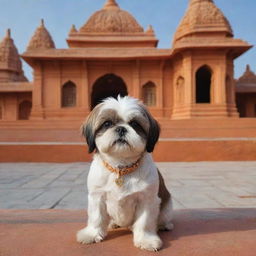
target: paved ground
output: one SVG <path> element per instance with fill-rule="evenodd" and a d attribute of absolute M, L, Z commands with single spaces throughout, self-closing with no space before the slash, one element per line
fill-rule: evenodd
<path fill-rule="evenodd" d="M 194 163 L 157 163 L 173 196 L 175 209 L 212 208 L 256 208 L 256 162 L 198 162 Z M 82 209 L 87 208 L 87 199 L 86 178 L 90 163 L 51 164 L 41 163 L 4 163 L 0 165 L 0 209 Z"/>
<path fill-rule="evenodd" d="M 256 233 L 256 209 L 226 208 L 219 209 L 197 209 L 175 210 L 174 215 L 174 223 L 175 229 L 171 232 L 160 232 L 159 234 L 163 241 L 163 249 L 157 253 L 152 253 L 138 249 L 133 246 L 133 235 L 129 230 L 125 229 L 110 230 L 107 237 L 103 242 L 89 245 L 83 245 L 76 242 L 76 232 L 86 225 L 86 210 L 0 210 L 0 255 L 3 256 L 75 256 L 132 256 L 209 256 L 255 256 L 256 245 L 255 241 Z"/>

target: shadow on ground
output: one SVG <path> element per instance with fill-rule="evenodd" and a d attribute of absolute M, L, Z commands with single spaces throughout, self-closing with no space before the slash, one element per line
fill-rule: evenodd
<path fill-rule="evenodd" d="M 110 231 L 106 240 L 101 243 L 90 245 L 81 245 L 75 242 L 75 235 L 77 231 L 85 226 L 86 218 L 86 213 L 83 211 L 67 210 L 31 210 L 27 211 L 17 210 L 0 210 L 0 256 L 14 256 L 41 255 L 54 256 L 58 255 L 67 256 L 92 255 L 98 256 L 111 255 L 145 255 L 156 254 L 147 252 L 134 248 L 132 241 L 132 234 L 129 230 L 122 229 Z M 174 222 L 175 228 L 173 232 L 160 232 L 160 235 L 164 242 L 164 247 L 157 255 L 180 256 L 211 256 L 222 255 L 227 256 L 231 255 L 248 256 L 254 256 L 256 248 L 256 209 L 226 208 L 224 209 L 202 209 L 176 210 Z"/>

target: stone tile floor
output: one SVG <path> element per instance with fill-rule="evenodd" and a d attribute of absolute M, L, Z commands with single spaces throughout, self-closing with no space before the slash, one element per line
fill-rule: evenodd
<path fill-rule="evenodd" d="M 157 164 L 165 179 L 167 185 L 173 196 L 175 209 L 212 208 L 256 208 L 256 162 L 193 162 L 189 163 L 185 162 L 173 163 L 158 163 Z M 86 180 L 90 164 L 88 163 L 72 163 L 64 164 L 42 163 L 0 163 L 0 209 L 82 209 L 87 208 L 87 195 Z"/>

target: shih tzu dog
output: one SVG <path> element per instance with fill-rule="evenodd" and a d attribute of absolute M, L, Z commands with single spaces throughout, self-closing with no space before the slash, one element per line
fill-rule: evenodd
<path fill-rule="evenodd" d="M 77 233 L 77 241 L 84 244 L 88 244 L 101 241 L 106 237 L 108 229 L 119 227 L 126 227 L 132 229 L 134 245 L 139 248 L 151 251 L 158 251 L 162 246 L 162 242 L 157 233 L 159 229 L 162 230 L 169 230 L 173 229 L 172 218 L 172 203 L 171 196 L 166 187 L 160 173 L 152 160 L 151 154 L 159 137 L 160 129 L 158 123 L 151 115 L 143 104 L 134 98 L 128 96 L 124 97 L 112 98 L 107 98 L 93 109 L 82 128 L 89 148 L 90 153 L 95 152 L 93 161 L 91 165 L 88 177 L 88 225 Z"/>

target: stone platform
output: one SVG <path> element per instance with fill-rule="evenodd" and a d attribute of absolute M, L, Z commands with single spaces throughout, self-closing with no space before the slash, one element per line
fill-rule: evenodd
<path fill-rule="evenodd" d="M 180 120 L 172 121 L 164 119 L 159 120 L 161 127 L 161 136 L 154 152 L 154 157 L 156 161 L 239 161 L 249 161 L 256 160 L 256 118 L 249 118 L 241 119 L 233 118 L 227 119 L 215 119 L 203 120 L 199 119 L 187 120 Z M 80 134 L 80 128 L 82 121 L 72 120 L 74 121 L 38 121 L 0 122 L 0 162 L 78 162 L 91 160 L 91 156 L 87 152 L 84 139 Z"/>

